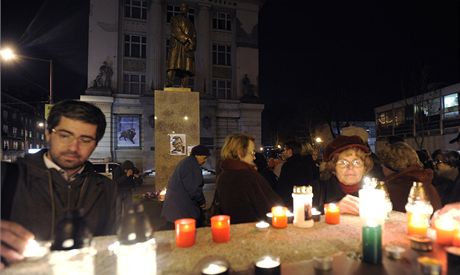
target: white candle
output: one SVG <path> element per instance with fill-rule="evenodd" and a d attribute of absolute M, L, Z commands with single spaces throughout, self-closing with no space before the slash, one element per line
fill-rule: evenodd
<path fill-rule="evenodd" d="M 256 227 L 260 229 L 265 229 L 269 227 L 270 226 L 269 223 L 268 223 L 264 221 L 259 221 L 261 222 L 256 223 Z"/>
<path fill-rule="evenodd" d="M 275 259 L 269 256 L 265 256 L 264 258 L 256 262 L 256 266 L 260 268 L 266 268 L 266 269 L 270 268 L 274 268 L 280 265 L 280 263 L 278 259 Z"/>
<path fill-rule="evenodd" d="M 202 269 L 202 273 L 204 274 L 211 275 L 220 274 L 226 271 L 227 271 L 228 268 L 222 264 L 218 263 L 210 263 L 209 265 Z"/>

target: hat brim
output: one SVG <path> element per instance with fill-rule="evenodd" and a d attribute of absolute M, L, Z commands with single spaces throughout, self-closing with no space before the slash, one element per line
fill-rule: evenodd
<path fill-rule="evenodd" d="M 369 153 L 370 152 L 369 148 L 365 145 L 359 144 L 348 144 L 348 145 L 341 147 L 337 149 L 330 153 L 326 160 L 327 161 L 331 160 L 334 154 L 337 154 L 342 152 L 348 149 L 353 148 L 357 148 L 363 150 L 365 153 Z"/>

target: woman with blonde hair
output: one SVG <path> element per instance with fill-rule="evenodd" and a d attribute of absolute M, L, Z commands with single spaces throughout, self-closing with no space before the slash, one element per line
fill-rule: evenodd
<path fill-rule="evenodd" d="M 440 198 L 435 188 L 432 184 L 433 176 L 433 170 L 429 169 L 424 169 L 422 164 L 418 157 L 417 153 L 410 145 L 405 142 L 397 142 L 384 146 L 377 154 L 381 162 L 385 177 L 385 181 L 393 207 L 395 211 L 405 212 L 405 208 L 410 190 L 412 186 L 413 182 L 422 182 L 426 193 L 434 210 L 441 208 L 441 203 Z"/>
<path fill-rule="evenodd" d="M 221 150 L 221 168 L 222 172 L 217 177 L 215 197 L 217 195 L 220 211 L 223 214 L 230 215 L 232 223 L 238 223 L 253 222 L 264 218 L 266 213 L 270 211 L 271 207 L 281 203 L 281 200 L 275 192 L 271 189 L 270 185 L 257 171 L 254 163 L 255 149 L 254 137 L 243 134 L 233 134 L 226 137 L 224 144 Z"/>

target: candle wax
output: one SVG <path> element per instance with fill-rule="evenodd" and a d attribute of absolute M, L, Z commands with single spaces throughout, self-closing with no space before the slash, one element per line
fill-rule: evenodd
<path fill-rule="evenodd" d="M 340 210 L 336 205 L 331 203 L 332 204 L 328 204 L 325 208 L 325 219 L 326 223 L 331 224 L 339 224 L 340 222 Z"/>

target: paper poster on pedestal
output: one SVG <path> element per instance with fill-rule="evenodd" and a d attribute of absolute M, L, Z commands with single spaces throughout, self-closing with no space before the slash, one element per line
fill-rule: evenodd
<path fill-rule="evenodd" d="M 184 134 L 169 134 L 170 140 L 170 155 L 186 155 L 186 147 L 187 149 L 186 142 L 186 135 Z"/>

